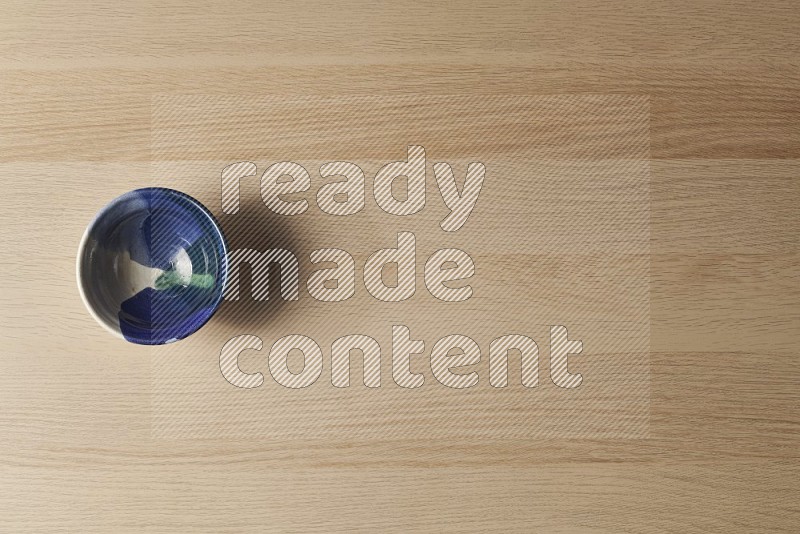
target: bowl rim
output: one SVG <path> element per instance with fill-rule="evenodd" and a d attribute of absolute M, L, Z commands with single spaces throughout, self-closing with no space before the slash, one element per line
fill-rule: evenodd
<path fill-rule="evenodd" d="M 94 216 L 85 228 L 79 243 L 76 258 L 76 280 L 80 297 L 91 317 L 107 331 L 115 337 L 135 344 L 155 346 L 168 344 L 185 338 L 196 332 L 206 324 L 216 313 L 224 297 L 224 293 L 228 278 L 228 247 L 227 240 L 219 222 L 206 206 L 193 197 L 181 191 L 163 187 L 145 187 L 129 191 L 117 196 L 103 206 Z M 95 227 L 99 220 L 124 199 L 130 195 L 155 192 L 182 197 L 189 202 L 207 217 L 218 235 L 222 248 L 221 268 L 222 288 L 210 314 L 192 330 L 183 336 L 156 343 L 149 342 L 143 339 L 126 337 L 122 334 L 121 329 L 115 328 L 107 321 L 100 317 L 90 302 L 85 289 L 82 276 L 82 260 L 85 254 L 91 232 Z"/>

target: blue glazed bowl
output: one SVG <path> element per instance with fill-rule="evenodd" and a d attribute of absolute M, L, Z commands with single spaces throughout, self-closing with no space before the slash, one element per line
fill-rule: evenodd
<path fill-rule="evenodd" d="M 227 248 L 224 236 L 212 214 L 197 200 L 181 192 L 164 188 L 145 188 L 129 192 L 115 199 L 98 213 L 86 230 L 80 245 L 77 260 L 78 284 L 82 298 L 89 311 L 100 324 L 116 335 L 136 344 L 159 345 L 185 338 L 196 331 L 210 319 L 221 302 L 227 275 Z"/>

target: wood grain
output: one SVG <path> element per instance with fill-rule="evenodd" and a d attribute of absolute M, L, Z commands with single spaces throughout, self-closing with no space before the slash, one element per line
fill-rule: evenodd
<path fill-rule="evenodd" d="M 799 377 L 800 309 L 800 67 L 799 11 L 794 2 L 470 2 L 462 4 L 297 2 L 281 5 L 246 2 L 97 2 L 82 4 L 10 2 L 0 4 L 0 139 L 2 280 L 0 294 L 0 530 L 11 532 L 72 531 L 93 532 L 375 531 L 516 531 L 581 532 L 794 531 L 800 519 Z M 650 438 L 638 440 L 432 439 L 155 439 L 151 433 L 151 360 L 134 347 L 106 336 L 85 314 L 74 283 L 74 254 L 80 235 L 100 203 L 136 186 L 151 184 L 151 109 L 153 96 L 166 93 L 217 95 L 530 95 L 580 93 L 647 95 L 650 99 L 651 193 Z"/>

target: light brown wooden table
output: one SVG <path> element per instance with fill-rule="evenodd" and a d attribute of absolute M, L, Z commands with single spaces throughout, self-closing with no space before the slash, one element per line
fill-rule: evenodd
<path fill-rule="evenodd" d="M 3 276 L 0 290 L 0 532 L 370 531 L 739 532 L 796 531 L 800 522 L 799 380 L 800 376 L 800 159 L 800 8 L 792 1 L 572 2 L 306 2 L 230 2 L 35 3 L 9 0 L 0 4 L 0 238 Z M 650 102 L 651 286 L 650 421 L 647 439 L 403 439 L 276 439 L 272 438 L 160 439 L 152 434 L 151 359 L 137 347 L 112 339 L 89 319 L 79 299 L 74 278 L 75 249 L 83 229 L 99 205 L 133 186 L 149 184 L 152 96 L 164 93 L 215 95 L 330 96 L 363 95 L 531 95 L 577 93 L 649 95 Z"/>

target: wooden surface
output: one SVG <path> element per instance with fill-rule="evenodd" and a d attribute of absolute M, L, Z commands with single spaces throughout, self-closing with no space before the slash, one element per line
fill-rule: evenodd
<path fill-rule="evenodd" d="M 108 2 L 80 5 L 3 2 L 0 10 L 0 150 L 3 268 L 0 302 L 0 530 L 14 532 L 69 531 L 119 532 L 408 530 L 593 532 L 796 531 L 798 521 L 800 283 L 800 131 L 799 8 L 792 2 L 561 2 L 436 4 L 347 2 L 264 4 L 232 1 L 223 3 Z M 108 337 L 87 315 L 74 287 L 74 256 L 81 233 L 98 206 L 122 191 L 151 183 L 152 97 L 161 94 L 331 96 L 362 95 L 538 95 L 575 93 L 648 95 L 650 104 L 650 419 L 647 439 L 427 439 L 419 436 L 357 439 L 243 438 L 167 439 L 153 435 L 151 353 Z"/>

